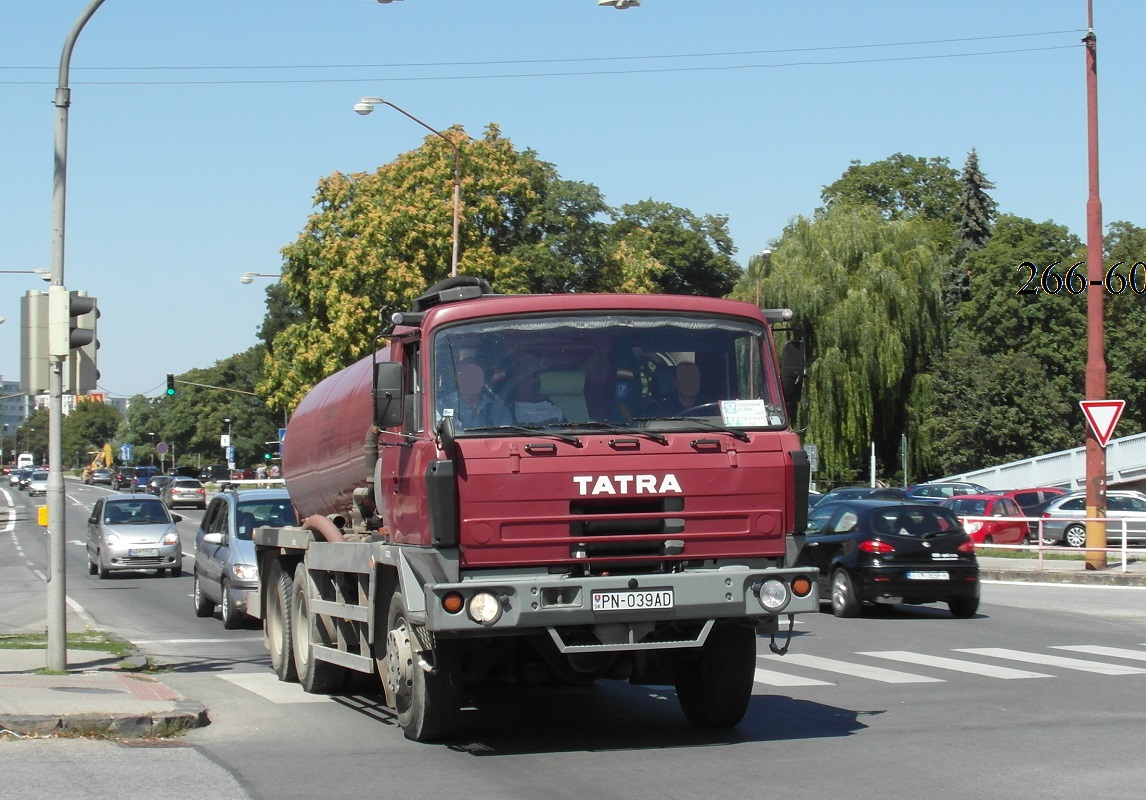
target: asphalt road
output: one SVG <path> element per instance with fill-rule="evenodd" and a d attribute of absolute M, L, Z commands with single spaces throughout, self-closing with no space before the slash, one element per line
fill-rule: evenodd
<path fill-rule="evenodd" d="M 590 689 L 490 690 L 471 696 L 460 737 L 446 745 L 420 745 L 406 741 L 377 696 L 316 697 L 273 678 L 257 625 L 226 632 L 218 619 L 197 619 L 192 613 L 190 563 L 181 579 L 134 575 L 103 581 L 86 575 L 82 546 L 69 543 L 68 592 L 101 627 L 123 634 L 172 668 L 163 681 L 209 708 L 212 723 L 171 746 L 138 748 L 107 742 L 48 740 L 0 743 L 0 773 L 14 796 L 160 798 L 199 795 L 221 798 L 412 797 L 640 799 L 779 796 L 893 800 L 926 798 L 1127 798 L 1139 795 L 1146 775 L 1140 752 L 1146 713 L 1146 588 L 986 584 L 979 617 L 955 621 L 941 606 L 882 608 L 850 621 L 822 614 L 802 619 L 788 656 L 774 657 L 760 640 L 756 694 L 745 721 L 731 733 L 698 732 L 685 725 L 672 691 L 603 681 Z M 99 490 L 69 483 L 69 542 L 82 540 L 82 518 Z M 19 523 L 17 535 L 30 559 L 41 559 L 43 533 Z M 178 527 L 190 543 L 197 511 Z"/>

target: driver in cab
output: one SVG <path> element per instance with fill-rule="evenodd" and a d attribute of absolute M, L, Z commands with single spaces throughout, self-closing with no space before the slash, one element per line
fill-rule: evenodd
<path fill-rule="evenodd" d="M 694 408 L 698 405 L 698 397 L 701 387 L 701 376 L 699 367 L 693 362 L 683 362 L 675 366 L 673 377 L 673 391 L 665 398 L 653 401 L 648 409 L 649 413 L 658 416 L 676 416 L 687 410 Z"/>
<path fill-rule="evenodd" d="M 447 393 L 441 398 L 439 417 L 452 417 L 457 429 L 466 429 L 512 425 L 513 417 L 508 405 L 486 385 L 485 371 L 475 359 L 464 359 L 458 364 L 455 374 L 457 391 Z"/>

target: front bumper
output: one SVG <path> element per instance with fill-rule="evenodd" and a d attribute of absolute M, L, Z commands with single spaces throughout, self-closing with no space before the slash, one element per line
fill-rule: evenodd
<path fill-rule="evenodd" d="M 570 626 L 592 626 L 697 622 L 711 620 L 755 620 L 762 625 L 785 615 L 819 611 L 815 568 L 792 568 L 774 569 L 734 566 L 717 569 L 656 575 L 601 577 L 553 577 L 545 576 L 477 577 L 456 583 L 425 585 L 426 628 L 435 632 L 486 634 L 501 630 L 516 633 Z M 594 591 L 628 592 L 672 592 L 672 608 L 594 611 L 591 598 Z M 484 625 L 471 619 L 465 609 L 451 614 L 442 608 L 442 598 L 453 591 L 461 594 L 466 602 L 478 592 L 489 592 L 499 599 L 502 613 L 495 622 Z M 768 579 L 779 579 L 789 587 L 789 601 L 774 613 L 765 612 L 758 598 L 759 587 Z M 812 590 L 801 598 L 791 592 L 791 581 L 800 575 L 808 579 Z"/>

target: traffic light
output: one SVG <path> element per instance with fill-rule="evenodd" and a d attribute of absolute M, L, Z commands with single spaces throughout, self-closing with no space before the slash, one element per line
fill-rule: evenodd
<path fill-rule="evenodd" d="M 49 390 L 48 321 L 48 294 L 33 290 L 26 293 L 21 299 L 21 392 L 27 395 L 38 394 Z"/>
<path fill-rule="evenodd" d="M 175 379 L 173 374 L 166 374 L 166 396 L 173 396 L 176 394 Z"/>
<path fill-rule="evenodd" d="M 63 390 L 64 394 L 84 395 L 95 391 L 100 374 L 97 365 L 97 351 L 100 345 L 97 336 L 97 321 L 100 315 L 94 298 L 86 298 L 92 301 L 90 310 L 76 317 L 69 338 L 82 331 L 85 335 L 80 338 L 87 338 L 86 334 L 90 333 L 90 340 L 72 350 L 68 360 L 68 368 L 65 373 Z"/>

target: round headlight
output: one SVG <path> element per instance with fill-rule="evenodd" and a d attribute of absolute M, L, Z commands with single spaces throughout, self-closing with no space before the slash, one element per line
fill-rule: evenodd
<path fill-rule="evenodd" d="M 477 623 L 488 626 L 496 623 L 502 613 L 501 601 L 494 594 L 487 592 L 479 592 L 470 599 L 467 605 L 467 611 L 470 618 Z"/>
<path fill-rule="evenodd" d="M 777 613 L 788 604 L 790 597 L 789 589 L 783 581 L 776 579 L 769 579 L 761 585 L 758 596 L 761 607 L 772 613 Z"/>

